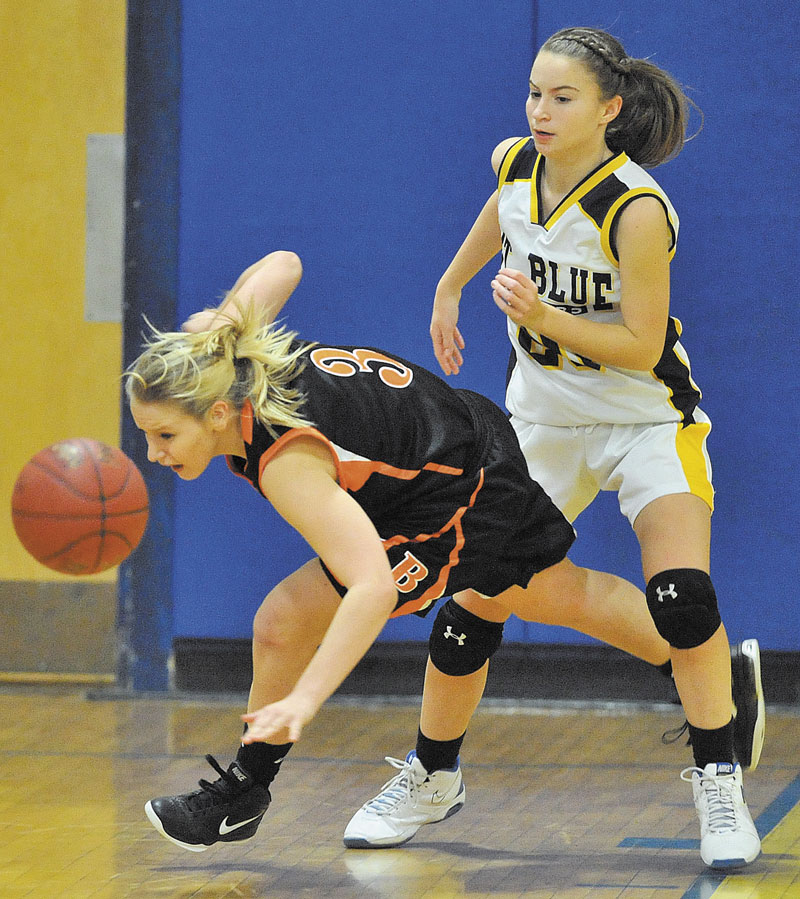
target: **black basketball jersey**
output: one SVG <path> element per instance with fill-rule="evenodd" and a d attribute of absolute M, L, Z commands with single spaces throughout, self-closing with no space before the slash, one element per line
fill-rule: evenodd
<path fill-rule="evenodd" d="M 260 472 L 284 445 L 299 436 L 312 436 L 326 444 L 336 465 L 339 484 L 355 498 L 375 525 L 387 552 L 399 597 L 393 617 L 411 612 L 424 616 L 439 597 L 470 588 L 491 597 L 516 584 L 525 587 L 533 574 L 563 559 L 574 538 L 573 529 L 538 484 L 528 477 L 527 465 L 505 414 L 486 398 L 471 391 L 454 389 L 428 370 L 380 349 L 307 344 L 306 366 L 292 384 L 306 396 L 301 412 L 310 424 L 306 427 L 276 427 L 276 437 L 256 419 L 249 403 L 243 409 L 241 422 L 247 458 L 227 457 L 231 469 L 259 489 Z M 344 596 L 345 588 L 325 569 L 333 585 Z"/>
<path fill-rule="evenodd" d="M 277 439 L 253 417 L 252 407 L 244 407 L 242 427 L 248 459 L 228 458 L 232 471 L 248 479 L 257 489 L 261 470 L 284 444 L 298 436 L 313 436 L 325 443 L 333 455 L 340 485 L 355 497 L 381 532 L 381 523 L 401 516 L 407 520 L 407 509 L 417 508 L 426 516 L 425 527 L 430 529 L 446 522 L 429 521 L 437 492 L 450 489 L 454 478 L 475 477 L 490 436 L 460 392 L 426 369 L 380 349 L 348 346 L 309 345 L 305 367 L 292 384 L 306 396 L 300 413 L 311 423 L 307 428 L 276 427 Z"/>

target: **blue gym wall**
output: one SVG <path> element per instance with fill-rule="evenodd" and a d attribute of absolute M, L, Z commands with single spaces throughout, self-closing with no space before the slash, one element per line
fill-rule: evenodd
<path fill-rule="evenodd" d="M 799 316 L 789 261 L 799 258 L 792 151 L 799 129 L 786 101 L 797 74 L 790 74 L 793 5 L 774 2 L 713 4 L 678 0 L 669 4 L 448 0 L 378 4 L 355 0 L 347 4 L 274 0 L 268 4 L 226 0 L 184 0 L 182 11 L 178 321 L 217 298 L 245 266 L 272 249 L 294 249 L 304 261 L 305 277 L 286 310 L 287 322 L 305 336 L 325 341 L 378 344 L 436 369 L 427 331 L 434 285 L 493 186 L 489 154 L 500 138 L 525 133 L 526 81 L 535 45 L 568 23 L 605 26 L 625 42 L 631 55 L 650 57 L 692 88 L 692 97 L 705 113 L 705 127 L 679 158 L 656 172 L 682 216 L 681 238 L 673 268 L 673 309 L 684 322 L 686 345 L 714 427 L 710 444 L 718 492 L 712 569 L 731 639 L 757 636 L 768 649 L 800 649 L 796 587 L 800 583 L 793 521 L 800 502 L 795 445 L 798 433 L 795 362 Z M 248 637 L 254 609 L 272 586 L 311 554 L 259 496 L 217 462 L 199 481 L 176 485 L 173 555 L 174 636 Z M 464 293 L 462 323 L 468 363 L 454 384 L 479 390 L 502 404 L 507 349 L 504 321 L 489 298 L 490 265 Z M 612 496 L 603 496 L 579 521 L 575 561 L 626 575 L 641 585 L 638 547 Z M 575 632 L 516 622 L 506 632 L 511 640 L 581 642 Z M 383 639 L 426 639 L 428 623 L 410 617 L 387 624 Z"/>

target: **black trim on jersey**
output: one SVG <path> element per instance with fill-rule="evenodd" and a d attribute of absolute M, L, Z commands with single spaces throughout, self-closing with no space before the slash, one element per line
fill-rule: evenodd
<path fill-rule="evenodd" d="M 672 252 L 676 244 L 677 239 L 667 206 L 663 198 L 655 192 L 649 193 L 644 194 L 640 193 L 631 197 L 620 205 L 615 214 L 609 230 L 609 247 L 613 255 L 615 261 L 619 262 L 616 241 L 617 228 L 620 216 L 623 211 L 631 202 L 644 196 L 651 197 L 658 200 L 664 210 L 666 221 L 670 234 L 669 252 Z"/>
<path fill-rule="evenodd" d="M 582 189 L 586 183 L 597 177 L 605 169 L 613 169 L 623 153 L 618 153 L 601 163 L 583 177 L 557 204 L 545 218 L 543 213 L 542 186 L 546 165 L 546 158 L 537 152 L 533 167 L 532 190 L 535 191 L 536 221 L 531 223 L 538 223 L 548 228 L 551 221 L 560 217 L 561 212 L 575 203 L 586 212 L 584 203 L 588 200 L 591 206 L 593 196 L 597 191 L 601 204 L 605 200 L 607 204 L 600 219 L 589 213 L 597 225 L 598 229 L 602 229 L 603 220 L 616 199 L 623 195 L 628 188 L 615 176 L 613 170 L 603 176 L 599 184 L 582 194 Z M 612 181 L 612 191 L 601 191 L 602 186 L 608 181 Z M 615 183 L 621 186 L 621 190 L 616 190 Z"/>
<path fill-rule="evenodd" d="M 517 364 L 516 348 L 512 345 L 507 366 L 505 384 L 506 390 L 508 389 L 514 370 Z"/>
<path fill-rule="evenodd" d="M 527 141 L 518 151 L 508 170 L 502 183 L 511 183 L 515 180 L 520 179 L 524 180 L 532 177 L 533 169 L 538 153 L 535 148 L 533 138 L 529 138 Z M 513 144 L 506 153 L 511 151 L 517 145 Z M 498 170 L 502 170 L 502 163 Z"/>
<path fill-rule="evenodd" d="M 679 339 L 680 333 L 675 319 L 671 316 L 668 320 L 667 332 L 664 350 L 659 361 L 653 370 L 655 377 L 663 383 L 670 391 L 670 402 L 681 415 L 682 427 L 695 423 L 694 412 L 701 398 L 700 392 L 692 383 L 688 366 L 680 359 L 674 351 L 675 345 Z"/>
<path fill-rule="evenodd" d="M 542 213 L 542 206 L 541 185 L 545 171 L 546 158 L 541 157 L 542 163 L 536 167 L 535 182 L 538 221 L 547 228 L 549 222 L 558 216 L 560 210 L 573 204 L 577 203 L 581 209 L 585 209 L 583 202 L 608 180 L 619 181 L 612 171 L 604 176 L 597 186 L 586 192 L 583 196 L 576 200 L 584 184 L 595 177 L 605 168 L 611 168 L 624 153 L 617 153 L 597 166 L 576 184 L 560 201 L 544 220 Z M 602 229 L 602 221 L 597 226 Z M 606 211 L 610 208 L 610 203 Z"/>
<path fill-rule="evenodd" d="M 604 179 L 594 188 L 587 193 L 580 202 L 581 208 L 594 222 L 601 231 L 607 215 L 613 204 L 630 189 L 612 173 Z"/>

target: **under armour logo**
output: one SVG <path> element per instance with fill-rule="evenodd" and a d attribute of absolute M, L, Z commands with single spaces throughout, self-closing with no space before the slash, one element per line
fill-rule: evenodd
<path fill-rule="evenodd" d="M 444 633 L 444 638 L 446 639 L 451 637 L 457 640 L 459 646 L 463 646 L 465 642 L 466 638 L 466 634 L 463 633 L 457 636 L 452 630 L 451 626 L 448 625 Z"/>
<path fill-rule="evenodd" d="M 663 602 L 665 597 L 671 597 L 672 599 L 676 599 L 679 597 L 675 591 L 675 585 L 671 582 L 668 589 L 663 591 L 661 587 L 656 587 L 659 602 Z"/>

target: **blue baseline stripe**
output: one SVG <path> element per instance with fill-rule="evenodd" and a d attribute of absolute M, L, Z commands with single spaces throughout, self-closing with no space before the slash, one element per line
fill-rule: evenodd
<path fill-rule="evenodd" d="M 699 850 L 700 846 L 700 839 L 679 839 L 636 837 L 624 838 L 618 845 L 618 848 L 639 848 L 662 849 Z"/>
<path fill-rule="evenodd" d="M 797 775 L 793 781 L 768 805 L 756 819 L 755 823 L 760 836 L 764 837 L 774 829 L 783 819 L 800 801 L 800 775 Z"/>
<path fill-rule="evenodd" d="M 692 885 L 683 895 L 680 899 L 709 899 L 721 884 L 725 881 L 727 874 L 721 873 L 712 874 L 704 874 L 699 876 Z"/>
<path fill-rule="evenodd" d="M 659 885 L 652 885 L 646 884 L 638 885 L 627 883 L 579 883 L 574 886 L 581 888 L 598 888 L 607 889 L 630 890 L 642 889 L 643 890 L 677 890 L 681 888 L 677 886 Z"/>
<path fill-rule="evenodd" d="M 797 775 L 762 812 L 755 820 L 757 831 L 762 839 L 774 829 L 792 809 L 800 803 L 800 775 Z M 623 840 L 618 844 L 618 848 L 647 848 L 658 849 L 699 850 L 700 841 L 691 839 L 667 839 L 640 837 L 631 837 Z M 701 874 L 683 895 L 680 899 L 708 899 L 725 880 L 729 874 L 716 872 Z"/>

